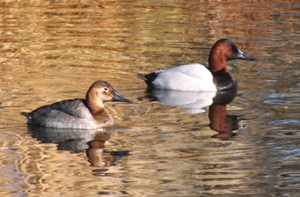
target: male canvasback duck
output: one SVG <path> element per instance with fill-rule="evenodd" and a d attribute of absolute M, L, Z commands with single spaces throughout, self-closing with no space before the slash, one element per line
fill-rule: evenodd
<path fill-rule="evenodd" d="M 213 46 L 210 52 L 209 59 L 209 67 L 196 63 L 184 65 L 164 70 L 160 70 L 146 75 L 138 74 L 138 77 L 146 82 L 148 86 L 153 88 L 160 89 L 166 89 L 184 91 L 214 91 L 230 89 L 237 88 L 237 84 L 234 78 L 230 74 L 226 65 L 227 60 L 241 59 L 244 60 L 254 61 L 255 59 L 248 56 L 237 47 L 231 40 L 227 39 L 219 39 Z"/>
<path fill-rule="evenodd" d="M 77 99 L 65 100 L 51 104 L 52 105 L 43 106 L 29 113 L 22 112 L 22 114 L 26 116 L 28 120 L 29 125 L 46 127 L 59 128 L 89 129 L 96 129 L 98 128 L 112 126 L 114 122 L 113 118 L 105 112 L 104 106 L 104 102 L 109 101 L 113 101 L 132 102 L 124 97 L 118 92 L 106 81 L 98 80 L 92 84 L 86 94 L 86 99 Z"/>

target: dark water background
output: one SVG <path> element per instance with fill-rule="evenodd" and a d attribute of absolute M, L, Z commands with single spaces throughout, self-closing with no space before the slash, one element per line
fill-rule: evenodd
<path fill-rule="evenodd" d="M 199 196 L 300 196 L 300 118 L 300 83 L 299 79 L 300 69 L 300 4 L 296 1 L 211 1 L 124 1 L 0 1 L 0 196 Z M 185 109 L 165 105 L 150 99 L 145 91 L 147 86 L 135 76 L 140 72 L 145 73 L 178 65 L 195 62 L 206 63 L 210 48 L 216 40 L 225 37 L 232 39 L 245 52 L 259 60 L 255 62 L 229 61 L 229 68 L 239 85 L 239 91 L 233 102 L 225 106 L 206 107 L 203 113 L 191 114 Z M 120 103 L 106 103 L 108 110 L 120 127 L 107 130 L 82 132 L 47 130 L 27 130 L 25 117 L 20 116 L 20 111 L 29 111 L 43 105 L 70 98 L 83 97 L 89 86 L 97 79 L 107 80 L 126 97 L 133 100 L 134 104 Z M 215 132 L 222 122 L 227 126 L 233 126 L 230 133 Z M 214 126 L 210 123 L 215 117 L 213 111 L 222 116 Z"/>

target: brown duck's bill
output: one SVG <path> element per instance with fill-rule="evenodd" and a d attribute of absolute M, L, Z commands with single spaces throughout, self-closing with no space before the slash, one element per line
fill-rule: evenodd
<path fill-rule="evenodd" d="M 132 103 L 132 101 L 128 99 L 127 99 L 123 96 L 117 91 L 115 89 L 114 98 L 113 96 L 112 101 L 116 101 L 125 102 Z"/>

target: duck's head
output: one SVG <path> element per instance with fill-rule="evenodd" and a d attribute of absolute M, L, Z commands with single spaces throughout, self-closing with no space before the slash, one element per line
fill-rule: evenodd
<path fill-rule="evenodd" d="M 256 60 L 256 59 L 249 56 L 239 49 L 231 40 L 227 39 L 221 39 L 217 42 L 223 43 L 221 44 L 225 49 L 225 53 L 228 61 L 229 60 L 238 59 L 252 61 Z"/>
<path fill-rule="evenodd" d="M 127 102 L 131 103 L 133 101 L 128 100 L 117 91 L 107 82 L 102 80 L 97 80 L 99 81 L 96 81 L 92 84 L 87 92 L 86 97 L 87 102 L 90 108 L 96 108 L 96 106 L 98 106 L 97 108 L 101 107 L 104 108 L 103 103 L 107 101 L 116 101 Z"/>
<path fill-rule="evenodd" d="M 251 57 L 247 55 L 234 44 L 230 39 L 222 38 L 215 43 L 211 49 L 209 57 L 209 65 L 212 72 L 216 72 L 221 70 L 225 70 L 227 73 L 226 62 L 229 60 L 239 59 L 244 60 L 253 61 L 257 59 Z"/>
<path fill-rule="evenodd" d="M 87 93 L 87 98 L 98 99 L 103 101 L 101 102 L 112 101 L 130 102 L 132 102 L 123 96 L 117 91 L 107 82 L 102 80 L 98 80 L 91 85 Z"/>

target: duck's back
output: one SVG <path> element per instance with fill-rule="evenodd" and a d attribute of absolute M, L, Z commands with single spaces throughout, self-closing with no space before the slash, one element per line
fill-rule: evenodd
<path fill-rule="evenodd" d="M 157 71 L 155 79 L 152 81 L 152 85 L 156 88 L 161 89 L 169 89 L 185 91 L 216 91 L 216 87 L 213 82 L 213 77 L 211 73 L 204 65 L 195 63 L 193 64 L 189 64 L 176 67 L 165 70 Z"/>
<path fill-rule="evenodd" d="M 27 114 L 27 116 L 29 119 L 29 123 L 34 125 L 46 127 L 63 128 L 96 128 L 97 125 L 92 115 L 82 99 L 74 99 L 70 100 L 67 100 L 55 103 L 54 104 L 41 107 Z"/>

